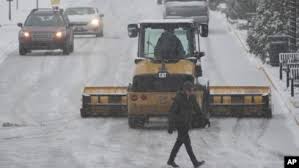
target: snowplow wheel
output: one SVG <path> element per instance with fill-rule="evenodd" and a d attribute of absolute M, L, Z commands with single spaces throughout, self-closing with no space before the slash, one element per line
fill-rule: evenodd
<path fill-rule="evenodd" d="M 144 128 L 145 120 L 145 118 L 143 117 L 135 117 L 129 116 L 128 119 L 128 123 L 130 128 L 139 129 Z"/>

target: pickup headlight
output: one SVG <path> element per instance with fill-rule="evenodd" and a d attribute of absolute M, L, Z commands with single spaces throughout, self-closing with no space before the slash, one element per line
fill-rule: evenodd
<path fill-rule="evenodd" d="M 99 26 L 100 22 L 100 20 L 98 19 L 94 19 L 91 21 L 91 25 L 95 26 Z"/>

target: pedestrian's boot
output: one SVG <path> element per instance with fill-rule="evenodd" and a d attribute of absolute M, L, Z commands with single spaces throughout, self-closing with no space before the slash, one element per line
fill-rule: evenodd
<path fill-rule="evenodd" d="M 173 161 L 168 161 L 167 164 L 168 165 L 174 168 L 179 168 L 179 166 Z"/>
<path fill-rule="evenodd" d="M 206 162 L 204 161 L 198 161 L 200 162 L 196 162 L 194 165 L 194 168 L 198 168 L 204 164 Z"/>

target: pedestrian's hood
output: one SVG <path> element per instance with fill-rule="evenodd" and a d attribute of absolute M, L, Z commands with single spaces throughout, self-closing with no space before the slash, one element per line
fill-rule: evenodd
<path fill-rule="evenodd" d="M 68 17 L 71 23 L 74 22 L 89 22 L 93 19 L 98 18 L 98 16 L 96 15 L 68 15 Z"/>

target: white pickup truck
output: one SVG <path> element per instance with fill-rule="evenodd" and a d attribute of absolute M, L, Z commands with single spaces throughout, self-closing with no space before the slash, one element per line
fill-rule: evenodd
<path fill-rule="evenodd" d="M 209 11 L 208 4 L 207 0 L 164 0 L 164 11 L 163 15 L 164 19 L 175 19 L 188 18 L 188 19 L 192 18 L 201 29 L 202 34 L 203 38 L 208 36 L 209 28 Z"/>

